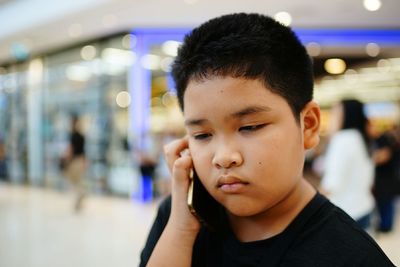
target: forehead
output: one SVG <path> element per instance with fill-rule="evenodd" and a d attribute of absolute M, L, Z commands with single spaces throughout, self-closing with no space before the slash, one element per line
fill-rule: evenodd
<path fill-rule="evenodd" d="M 257 79 L 251 79 L 227 77 L 211 77 L 211 78 L 199 80 L 191 80 L 188 85 L 184 97 L 184 116 L 186 117 L 200 113 L 205 115 L 212 114 L 216 112 L 221 112 L 223 113 L 235 111 L 252 106 L 263 106 L 272 109 L 290 109 L 285 99 L 267 88 L 264 83 Z"/>
<path fill-rule="evenodd" d="M 212 76 L 207 78 L 197 79 L 191 79 L 185 91 L 184 99 L 185 103 L 191 101 L 193 96 L 200 97 L 208 97 L 208 98 L 224 96 L 226 97 L 229 94 L 232 98 L 236 97 L 239 98 L 254 92 L 261 94 L 264 92 L 272 93 L 270 89 L 264 86 L 264 85 L 260 80 L 256 79 L 235 78 L 228 76 Z"/>

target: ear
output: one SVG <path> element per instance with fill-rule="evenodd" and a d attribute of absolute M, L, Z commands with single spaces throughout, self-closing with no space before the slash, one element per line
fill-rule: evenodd
<path fill-rule="evenodd" d="M 318 104 L 314 101 L 310 101 L 303 109 L 301 113 L 301 120 L 303 132 L 303 141 L 305 149 L 310 149 L 318 145 L 320 140 L 319 134 L 320 120 L 320 109 Z"/>

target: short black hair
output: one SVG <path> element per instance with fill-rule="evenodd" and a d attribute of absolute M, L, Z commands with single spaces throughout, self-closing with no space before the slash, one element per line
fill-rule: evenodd
<path fill-rule="evenodd" d="M 313 75 L 312 62 L 305 49 L 295 34 L 290 28 L 283 25 L 268 16 L 257 14 L 238 13 L 226 15 L 212 19 L 199 26 L 186 35 L 172 67 L 172 75 L 175 82 L 179 104 L 184 111 L 183 97 L 188 83 L 193 79 L 200 81 L 213 76 L 229 76 L 237 78 L 258 79 L 273 92 L 278 94 L 286 100 L 297 119 L 304 106 L 313 99 Z"/>

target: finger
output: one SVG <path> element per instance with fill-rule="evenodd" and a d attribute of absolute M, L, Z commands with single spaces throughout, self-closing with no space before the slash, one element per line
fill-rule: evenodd
<path fill-rule="evenodd" d="M 169 168 L 170 172 L 172 172 L 173 166 L 175 161 L 182 156 L 181 154 L 183 150 L 187 149 L 188 147 L 188 142 L 187 138 L 181 138 L 183 139 L 178 139 L 173 141 L 165 146 L 164 147 L 164 152 L 167 164 Z"/>
<path fill-rule="evenodd" d="M 181 192 L 179 193 L 186 196 L 187 194 L 190 178 L 190 174 L 193 167 L 192 159 L 190 155 L 184 155 L 176 160 L 174 163 L 173 168 L 173 184 L 174 190 Z"/>

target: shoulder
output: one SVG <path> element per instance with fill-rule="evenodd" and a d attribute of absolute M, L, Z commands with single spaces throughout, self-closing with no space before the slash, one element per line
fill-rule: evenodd
<path fill-rule="evenodd" d="M 328 151 L 327 151 L 329 155 L 334 155 L 333 157 L 337 159 L 340 158 L 344 158 L 342 157 L 348 154 L 348 153 L 343 154 L 344 149 L 348 152 L 352 152 L 347 148 L 353 148 L 358 146 L 358 145 L 362 143 L 362 139 L 361 134 L 357 133 L 359 132 L 355 130 L 341 130 L 333 135 L 330 140 L 329 143 L 328 147 Z M 338 154 L 342 155 L 339 157 L 336 155 Z"/>
<path fill-rule="evenodd" d="M 150 257 L 152 252 L 166 225 L 168 221 L 170 213 L 171 207 L 171 197 L 167 197 L 167 198 L 163 200 L 159 206 L 156 218 L 152 226 L 144 247 L 141 253 L 140 259 L 140 267 L 145 266 Z"/>
<path fill-rule="evenodd" d="M 171 208 L 171 196 L 166 197 L 160 204 L 159 207 L 159 212 L 165 213 L 169 215 Z"/>
<path fill-rule="evenodd" d="M 158 224 L 163 230 L 167 223 L 170 215 L 171 209 L 171 196 L 169 196 L 164 199 L 163 199 L 158 208 L 157 215 L 155 220 L 155 224 Z"/>
<path fill-rule="evenodd" d="M 365 155 L 366 150 L 365 149 L 365 145 L 362 136 L 360 132 L 354 129 L 345 129 L 347 130 L 342 130 L 335 134 L 332 138 L 328 147 L 328 151 L 333 158 L 337 160 L 341 159 L 342 161 L 349 157 L 356 155 L 358 156 Z M 347 153 L 343 153 L 344 150 Z"/>
<path fill-rule="evenodd" d="M 305 225 L 304 230 L 296 239 L 287 254 L 284 266 L 299 266 L 294 262 L 306 262 L 307 264 L 303 266 L 394 266 L 376 243 L 366 232 L 359 228 L 355 222 L 344 212 L 328 201 L 313 218 Z"/>
<path fill-rule="evenodd" d="M 342 130 L 336 133 L 332 138 L 332 142 L 338 143 L 342 143 L 347 144 L 354 142 L 356 140 L 362 140 L 362 136 L 361 135 L 357 130 L 351 129 L 345 129 L 347 130 Z"/>

